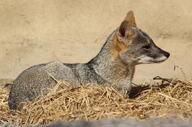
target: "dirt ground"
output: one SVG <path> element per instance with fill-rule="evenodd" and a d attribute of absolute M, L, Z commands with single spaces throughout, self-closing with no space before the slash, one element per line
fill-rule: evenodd
<path fill-rule="evenodd" d="M 160 64 L 142 65 L 138 65 L 135 77 L 135 82 L 146 81 L 150 81 L 155 76 L 159 75 L 163 77 L 184 77 L 179 68 L 174 71 L 174 66 L 180 66 L 189 78 L 192 76 L 192 58 L 192 24 L 191 26 L 192 19 L 192 0 L 177 0 L 171 1 L 163 0 L 159 1 L 155 0 L 104 0 L 77 0 L 73 1 L 69 0 L 35 0 L 31 1 L 25 0 L 21 0 L 17 1 L 13 0 L 1 0 L 0 3 L 0 79 L 14 78 L 23 70 L 30 66 L 55 60 L 72 63 L 79 62 L 86 62 L 96 55 L 104 43 L 108 35 L 120 24 L 128 10 L 132 9 L 135 13 L 136 21 L 139 27 L 149 34 L 158 45 L 171 53 L 170 59 L 165 62 Z"/>

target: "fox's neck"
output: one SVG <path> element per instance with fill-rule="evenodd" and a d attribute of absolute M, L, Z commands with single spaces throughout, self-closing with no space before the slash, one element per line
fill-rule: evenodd
<path fill-rule="evenodd" d="M 126 63 L 126 64 L 122 62 L 118 54 L 113 51 L 114 50 L 115 50 L 113 46 L 113 41 L 115 41 L 116 37 L 116 31 L 114 31 L 108 38 L 106 42 L 97 56 L 90 61 L 89 64 L 91 64 L 97 73 L 106 80 L 111 83 L 115 83 L 120 84 L 118 83 L 124 82 L 123 84 L 127 83 L 131 83 L 134 73 L 135 69 L 135 65 L 134 65 L 130 63 Z"/>

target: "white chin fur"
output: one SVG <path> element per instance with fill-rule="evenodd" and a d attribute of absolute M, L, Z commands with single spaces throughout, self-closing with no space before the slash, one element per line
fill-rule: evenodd
<path fill-rule="evenodd" d="M 151 63 L 152 58 L 147 56 L 140 56 L 138 63 L 142 63 L 140 64 L 144 63 L 143 64 L 147 63 Z"/>
<path fill-rule="evenodd" d="M 155 61 L 159 62 L 163 61 L 167 59 L 167 57 L 163 56 L 157 59 L 155 59 Z"/>
<path fill-rule="evenodd" d="M 152 63 L 156 63 L 165 61 L 167 58 L 168 57 L 163 56 L 156 59 L 151 58 L 153 57 L 144 56 L 140 56 L 138 63 L 145 64 Z"/>

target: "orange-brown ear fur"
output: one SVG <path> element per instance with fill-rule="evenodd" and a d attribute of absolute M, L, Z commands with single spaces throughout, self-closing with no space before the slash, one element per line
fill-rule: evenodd
<path fill-rule="evenodd" d="M 119 32 L 122 37 L 125 37 L 126 32 L 129 28 L 130 27 L 127 21 L 123 21 L 120 26 L 119 28 Z"/>
<path fill-rule="evenodd" d="M 119 38 L 122 39 L 127 39 L 131 37 L 135 34 L 132 29 L 131 27 L 136 27 L 136 24 L 134 15 L 133 11 L 129 11 L 127 14 L 127 17 L 126 15 L 125 19 L 121 24 L 119 28 L 119 35 L 120 33 Z"/>
<path fill-rule="evenodd" d="M 135 33 L 130 26 L 127 21 L 123 21 L 120 26 L 119 28 L 118 35 L 119 40 L 122 39 L 120 40 L 125 39 L 127 39 L 131 37 L 134 37 L 132 36 L 136 34 Z"/>
<path fill-rule="evenodd" d="M 135 19 L 134 16 L 133 11 L 129 11 L 127 14 L 126 18 L 125 19 L 121 24 L 116 35 L 113 40 L 111 51 L 114 57 L 117 56 L 119 52 L 128 48 L 128 44 L 126 43 L 125 43 L 127 39 L 130 39 L 135 36 L 136 33 L 135 33 L 131 27 L 136 27 Z"/>
<path fill-rule="evenodd" d="M 128 12 L 126 18 L 125 16 L 125 21 L 127 21 L 129 25 L 129 26 L 133 27 L 137 27 L 135 19 L 134 12 L 132 10 Z"/>

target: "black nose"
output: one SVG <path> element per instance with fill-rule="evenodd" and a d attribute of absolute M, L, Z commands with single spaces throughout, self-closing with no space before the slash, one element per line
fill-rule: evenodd
<path fill-rule="evenodd" d="M 166 52 L 164 52 L 164 55 L 168 58 L 170 55 L 170 53 Z"/>

